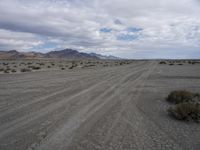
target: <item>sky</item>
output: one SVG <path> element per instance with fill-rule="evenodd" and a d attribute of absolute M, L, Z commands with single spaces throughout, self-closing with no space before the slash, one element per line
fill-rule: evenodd
<path fill-rule="evenodd" d="M 124 58 L 184 58 L 200 58 L 200 0 L 112 0 L 0 0 L 0 50 L 6 50 L 30 51 L 47 52 L 53 50 L 61 50 L 67 48 L 77 49 L 82 52 L 93 52 L 108 55 L 112 55 Z"/>

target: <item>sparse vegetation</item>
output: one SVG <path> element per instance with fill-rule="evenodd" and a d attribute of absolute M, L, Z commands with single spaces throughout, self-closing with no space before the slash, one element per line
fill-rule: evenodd
<path fill-rule="evenodd" d="M 192 102 L 199 101 L 200 97 L 198 93 L 193 93 L 188 91 L 182 90 L 178 91 L 172 91 L 168 96 L 166 99 L 168 102 L 172 103 L 177 104 L 185 102 Z"/>
<path fill-rule="evenodd" d="M 24 68 L 19 71 L 23 72 L 31 72 L 31 69 L 25 68 Z"/>
<path fill-rule="evenodd" d="M 13 73 L 18 72 L 14 69 L 12 69 L 11 72 Z"/>
<path fill-rule="evenodd" d="M 10 73 L 8 69 L 6 69 L 5 68 L 4 73 Z"/>
<path fill-rule="evenodd" d="M 174 117 L 179 120 L 192 121 L 199 122 L 200 120 L 200 105 L 199 103 L 185 102 L 184 103 L 178 104 L 173 107 L 170 107 L 168 110 L 169 113 Z"/>
<path fill-rule="evenodd" d="M 161 61 L 161 62 L 158 63 L 160 64 L 166 64 L 166 62 L 165 61 Z"/>
<path fill-rule="evenodd" d="M 38 70 L 42 68 L 38 66 L 30 66 L 30 68 L 34 69 L 32 70 Z"/>
<path fill-rule="evenodd" d="M 74 68 L 73 65 L 69 67 L 69 69 L 73 69 Z"/>
<path fill-rule="evenodd" d="M 168 110 L 169 114 L 175 118 L 179 120 L 192 121 L 196 121 L 196 122 L 200 121 L 200 94 L 187 91 L 183 90 L 179 90 L 181 91 L 172 91 L 168 96 L 166 99 L 168 102 L 175 104 L 175 106 L 170 107 Z"/>

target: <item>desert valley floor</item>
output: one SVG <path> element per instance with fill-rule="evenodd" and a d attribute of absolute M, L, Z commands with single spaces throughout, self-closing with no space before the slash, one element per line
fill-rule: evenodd
<path fill-rule="evenodd" d="M 173 90 L 185 89 L 191 91 L 200 92 L 200 64 L 191 65 L 186 63 L 182 65 L 163 65 L 156 61 L 133 61 L 131 64 L 107 67 L 94 67 L 59 70 L 44 70 L 31 72 L 21 73 L 0 74 L 0 150 L 200 150 L 200 125 L 196 123 L 178 121 L 170 117 L 167 112 L 169 105 L 165 100 L 169 92 Z"/>

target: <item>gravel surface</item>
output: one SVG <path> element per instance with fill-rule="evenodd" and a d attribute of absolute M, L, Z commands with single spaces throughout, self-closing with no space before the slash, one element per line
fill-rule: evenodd
<path fill-rule="evenodd" d="M 200 144 L 200 125 L 196 123 L 188 123 L 175 120 L 169 117 L 166 110 L 170 106 L 164 99 L 171 90 L 183 89 L 200 92 L 200 65 L 176 65 L 172 66 L 166 65 L 161 65 L 156 61 L 137 61 L 127 65 L 114 67 L 70 70 L 54 70 L 23 73 L 24 74 L 0 74 L 0 150 L 97 150 L 189 150 L 199 150 Z"/>

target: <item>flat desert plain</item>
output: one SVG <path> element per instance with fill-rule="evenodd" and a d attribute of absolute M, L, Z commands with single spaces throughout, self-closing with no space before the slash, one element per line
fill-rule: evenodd
<path fill-rule="evenodd" d="M 84 68 L 78 67 L 74 69 L 51 69 L 20 73 L 0 73 L 0 149 L 3 150 L 200 150 L 200 124 L 193 122 L 185 122 L 174 119 L 169 116 L 167 110 L 170 105 L 165 99 L 169 92 L 183 89 L 195 92 L 200 92 L 200 64 L 193 64 L 184 63 L 180 65 L 159 64 L 159 61 L 134 61 L 125 65 L 112 65 L 95 67 L 95 65 Z"/>

